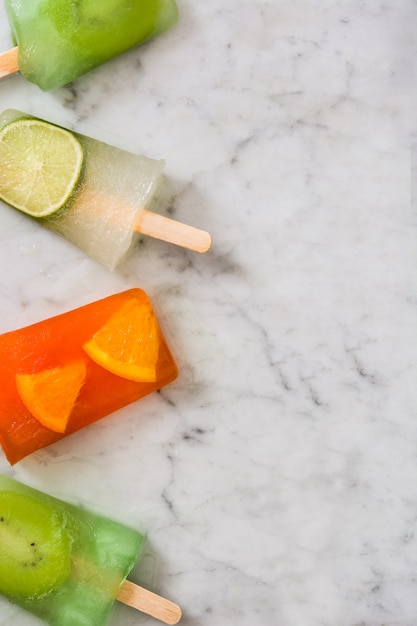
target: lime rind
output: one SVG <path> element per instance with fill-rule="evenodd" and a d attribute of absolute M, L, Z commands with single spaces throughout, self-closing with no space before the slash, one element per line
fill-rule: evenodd
<path fill-rule="evenodd" d="M 37 119 L 21 119 L 7 124 L 0 132 L 0 198 L 13 207 L 33 217 L 40 218 L 52 215 L 65 206 L 73 194 L 79 181 L 83 166 L 84 156 L 81 144 L 74 134 L 67 130 Z"/>

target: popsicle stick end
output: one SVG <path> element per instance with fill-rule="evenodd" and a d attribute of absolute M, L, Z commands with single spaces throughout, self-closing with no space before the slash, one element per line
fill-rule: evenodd
<path fill-rule="evenodd" d="M 191 226 L 181 223 L 169 218 L 146 210 L 142 210 L 139 215 L 134 227 L 136 232 L 170 243 L 201 253 L 206 252 L 210 249 L 212 242 L 211 235 L 207 232 Z"/>
<path fill-rule="evenodd" d="M 209 251 L 212 245 L 212 239 L 211 235 L 207 232 L 203 231 L 200 231 L 200 242 L 199 247 L 197 250 L 198 252 L 203 253 Z"/>
<path fill-rule="evenodd" d="M 176 624 L 181 620 L 182 614 L 181 608 L 173 602 L 135 584 L 127 579 L 123 584 L 117 597 L 118 601 L 130 606 L 151 616 L 170 626 Z"/>

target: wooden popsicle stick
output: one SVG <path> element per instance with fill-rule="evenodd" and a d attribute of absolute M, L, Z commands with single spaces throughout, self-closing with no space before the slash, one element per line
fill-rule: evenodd
<path fill-rule="evenodd" d="M 118 601 L 123 603 L 147 614 L 161 621 L 166 624 L 171 625 L 177 624 L 180 620 L 182 616 L 181 608 L 176 604 L 154 593 L 135 584 L 127 579 L 123 584 L 117 597 Z"/>
<path fill-rule="evenodd" d="M 11 49 L 0 54 L 0 78 L 13 74 L 19 71 L 18 58 L 18 47 L 16 47 Z"/>
<path fill-rule="evenodd" d="M 193 251 L 201 252 L 205 252 L 209 250 L 212 242 L 211 235 L 207 232 L 147 210 L 143 209 L 138 213 L 135 224 L 132 226 L 134 231 L 166 242 L 178 245 Z M 129 206 L 124 207 L 124 202 L 116 197 L 107 195 L 94 189 L 82 188 L 78 192 L 76 205 L 81 209 L 85 206 L 94 207 L 97 214 L 97 218 L 100 219 L 99 214 L 102 206 L 105 206 L 110 216 L 114 206 L 116 215 L 122 207 L 129 214 L 131 210 Z M 109 226 L 111 227 L 110 218 L 109 219 Z M 82 220 L 81 213 L 79 218 Z"/>
<path fill-rule="evenodd" d="M 203 253 L 210 249 L 212 241 L 210 234 L 207 232 L 152 212 L 146 210 L 142 210 L 139 215 L 134 228 L 136 232 L 143 234 L 199 252 Z"/>

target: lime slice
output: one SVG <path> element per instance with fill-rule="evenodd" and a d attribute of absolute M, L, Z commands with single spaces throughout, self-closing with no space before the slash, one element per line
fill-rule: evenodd
<path fill-rule="evenodd" d="M 73 192 L 79 178 L 83 161 L 83 151 L 79 142 L 72 133 L 59 127 L 37 119 L 23 119 L 8 124 L 0 132 L 0 198 L 12 206 L 34 217 L 44 217 L 52 214 L 64 206 Z"/>

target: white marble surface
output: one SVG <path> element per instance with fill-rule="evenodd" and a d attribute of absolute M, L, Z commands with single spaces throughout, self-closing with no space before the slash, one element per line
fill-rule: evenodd
<path fill-rule="evenodd" d="M 68 500 L 85 503 L 148 533 L 152 552 L 135 577 L 183 605 L 183 626 L 409 626 L 417 625 L 416 562 L 416 260 L 416 206 L 410 200 L 411 139 L 415 134 L 417 8 L 414 1 L 256 0 L 179 0 L 180 21 L 172 31 L 100 68 L 69 87 L 47 95 L 17 76 L 0 82 L 0 105 L 22 109 L 130 150 L 165 159 L 171 202 L 167 208 L 176 218 L 211 231 L 214 243 L 211 251 L 203 256 L 145 238 L 120 270 L 110 273 L 72 246 L 6 206 L 0 206 L 0 333 L 14 329 L 132 286 L 144 287 L 153 301 L 180 367 L 180 378 L 162 391 L 17 464 L 13 476 Z M 0 625 L 28 626 L 39 622 L 2 600 Z M 113 626 L 156 623 L 118 604 L 111 620 Z M 0 45 L 3 50 L 11 45 L 4 9 L 0 7 Z M 1 455 L 0 472 L 12 471 Z"/>

